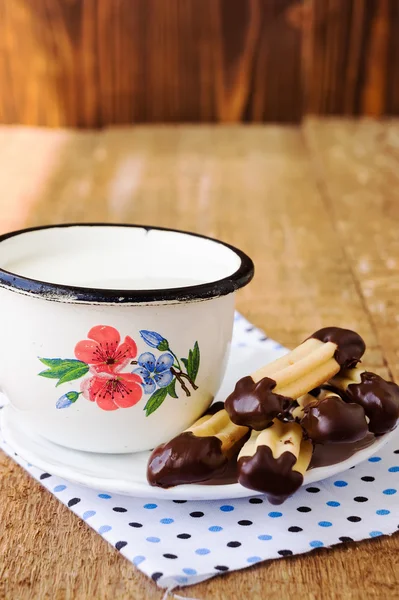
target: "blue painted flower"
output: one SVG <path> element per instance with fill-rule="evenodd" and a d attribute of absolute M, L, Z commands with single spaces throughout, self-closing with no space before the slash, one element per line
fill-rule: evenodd
<path fill-rule="evenodd" d="M 56 404 L 56 408 L 59 409 L 65 408 L 70 406 L 77 400 L 80 395 L 81 394 L 75 391 L 71 391 L 63 395 L 57 400 Z"/>
<path fill-rule="evenodd" d="M 174 362 L 173 356 L 169 353 L 162 353 L 157 360 L 153 353 L 147 352 L 140 355 L 138 359 L 139 367 L 132 372 L 139 374 L 143 380 L 143 388 L 145 394 L 152 394 L 155 390 L 157 386 L 161 388 L 167 387 L 173 379 L 171 368 Z"/>
<path fill-rule="evenodd" d="M 142 338 L 146 343 L 148 345 L 161 351 L 165 351 L 169 350 L 169 344 L 167 340 L 162 336 L 156 332 L 146 330 L 142 330 L 139 332 Z"/>

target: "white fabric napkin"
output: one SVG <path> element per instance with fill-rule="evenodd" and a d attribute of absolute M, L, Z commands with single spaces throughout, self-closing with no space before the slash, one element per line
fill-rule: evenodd
<path fill-rule="evenodd" d="M 16 455 L 13 449 L 0 438 L 0 447 L 53 494 L 118 550 L 139 569 L 154 580 L 160 587 L 170 589 L 199 582 L 222 573 L 243 568 L 265 560 L 304 553 L 316 548 L 393 533 L 399 528 L 399 432 L 397 437 L 380 452 L 363 463 L 337 476 L 303 488 L 281 506 L 272 506 L 264 496 L 236 500 L 188 502 L 184 501 L 146 501 L 79 486 L 40 470 Z M 257 348 L 273 355 L 282 354 L 282 347 L 237 314 L 235 322 L 233 345 Z"/>

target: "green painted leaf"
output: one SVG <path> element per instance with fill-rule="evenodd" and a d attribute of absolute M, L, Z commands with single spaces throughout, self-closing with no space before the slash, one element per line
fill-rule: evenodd
<path fill-rule="evenodd" d="M 62 384 L 83 377 L 89 370 L 89 366 L 85 363 L 81 361 L 73 359 L 55 359 L 39 358 L 40 361 L 49 368 L 46 370 L 39 373 L 40 376 L 53 379 L 58 379 L 57 387 Z"/>
<path fill-rule="evenodd" d="M 183 358 L 181 359 L 185 366 L 187 374 L 194 383 L 198 373 L 200 362 L 200 352 L 197 340 L 194 345 L 194 348 L 189 350 L 188 358 L 186 359 Z"/>
<path fill-rule="evenodd" d="M 87 364 L 83 364 L 70 369 L 62 376 L 60 378 L 56 386 L 57 387 L 62 384 L 71 381 L 78 379 L 86 375 L 89 370 L 89 366 Z"/>
<path fill-rule="evenodd" d="M 192 354 L 190 350 L 191 356 L 191 373 L 190 377 L 194 383 L 199 370 L 200 362 L 200 352 L 198 342 L 196 341 L 192 352 Z"/>
<path fill-rule="evenodd" d="M 188 360 L 187 369 L 187 373 L 191 380 L 192 378 L 192 350 L 189 350 Z"/>
<path fill-rule="evenodd" d="M 43 377 L 55 379 L 59 379 L 59 375 L 57 373 L 50 370 L 45 370 L 47 371 L 43 371 L 38 374 L 39 375 Z"/>
<path fill-rule="evenodd" d="M 165 399 L 168 393 L 167 388 L 160 388 L 153 393 L 147 402 L 144 408 L 146 412 L 146 417 L 147 417 L 158 409 L 161 405 Z"/>
<path fill-rule="evenodd" d="M 55 368 L 64 363 L 65 361 L 64 359 L 56 358 L 55 359 L 41 358 L 39 356 L 39 360 L 45 365 L 52 368 Z"/>
<path fill-rule="evenodd" d="M 76 366 L 81 365 L 88 366 L 84 362 L 74 359 L 53 359 L 39 358 L 40 361 L 49 368 L 52 372 L 57 373 L 65 372 L 67 370 L 71 368 L 75 368 Z"/>
<path fill-rule="evenodd" d="M 178 396 L 176 393 L 175 389 L 176 383 L 176 379 L 173 379 L 171 383 L 167 386 L 167 393 L 173 398 L 178 398 Z"/>

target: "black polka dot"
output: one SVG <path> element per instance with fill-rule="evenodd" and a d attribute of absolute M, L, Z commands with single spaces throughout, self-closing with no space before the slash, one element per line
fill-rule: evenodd
<path fill-rule="evenodd" d="M 187 539 L 191 538 L 191 535 L 186 533 L 182 533 L 177 535 L 177 538 L 182 539 Z"/>
<path fill-rule="evenodd" d="M 348 521 L 353 522 L 360 522 L 361 520 L 361 518 L 357 516 L 351 516 L 347 518 Z"/>
<path fill-rule="evenodd" d="M 115 507 L 114 506 L 113 511 L 121 513 L 127 512 L 127 509 L 123 507 Z"/>
<path fill-rule="evenodd" d="M 288 531 L 291 532 L 300 532 L 304 530 L 300 527 L 296 526 L 292 526 L 288 528 Z"/>
<path fill-rule="evenodd" d="M 228 567 L 224 565 L 217 565 L 213 568 L 216 570 L 224 572 L 229 570 L 229 567 Z"/>
<path fill-rule="evenodd" d="M 312 509 L 309 507 L 305 506 L 301 506 L 297 508 L 297 511 L 305 513 L 310 512 Z"/>
<path fill-rule="evenodd" d="M 263 503 L 263 500 L 260 498 L 258 498 L 254 497 L 256 498 L 251 498 L 249 499 L 249 503 L 254 504 L 259 504 Z"/>
<path fill-rule="evenodd" d="M 43 480 L 48 478 L 51 477 L 51 474 L 47 473 L 42 473 L 40 476 L 40 480 Z"/>
<path fill-rule="evenodd" d="M 355 498 L 354 496 L 354 501 L 359 502 L 361 503 L 369 501 L 367 500 L 369 499 L 363 496 L 356 496 Z"/>
<path fill-rule="evenodd" d="M 200 511 L 195 511 L 190 513 L 190 516 L 195 518 L 199 518 L 204 516 L 204 513 Z"/>
<path fill-rule="evenodd" d="M 115 548 L 118 550 L 120 550 L 126 546 L 127 546 L 127 542 L 125 541 L 119 541 L 115 544 Z"/>
<path fill-rule="evenodd" d="M 294 553 L 290 550 L 285 549 L 283 550 L 279 550 L 278 553 L 281 556 L 290 556 Z"/>
<path fill-rule="evenodd" d="M 363 476 L 365 477 L 361 477 L 362 481 L 368 482 L 372 482 L 376 479 L 374 477 L 370 476 Z"/>
<path fill-rule="evenodd" d="M 395 454 L 399 454 L 399 449 L 397 449 L 395 450 L 394 451 Z"/>
<path fill-rule="evenodd" d="M 151 576 L 152 580 L 156 582 L 159 578 L 163 576 L 163 573 L 161 572 L 154 572 Z"/>
<path fill-rule="evenodd" d="M 353 539 L 351 537 L 343 536 L 338 539 L 342 542 L 353 542 Z"/>
<path fill-rule="evenodd" d="M 129 523 L 129 526 L 136 528 L 141 528 L 143 525 L 141 523 L 137 522 L 133 522 Z"/>
<path fill-rule="evenodd" d="M 177 555 L 168 553 L 163 554 L 164 557 L 168 559 L 176 559 L 178 558 Z"/>
<path fill-rule="evenodd" d="M 353 467 L 350 467 L 350 469 L 355 469 L 355 466 L 351 466 Z"/>
<path fill-rule="evenodd" d="M 82 500 L 79 498 L 73 498 L 68 501 L 68 507 L 71 507 L 79 503 Z"/>
<path fill-rule="evenodd" d="M 184 500 L 173 500 L 174 503 L 183 504 L 181 503 L 185 503 L 188 501 Z"/>
<path fill-rule="evenodd" d="M 249 526 L 253 524 L 253 522 L 249 520 L 242 520 L 238 521 L 238 524 L 242 526 Z"/>
<path fill-rule="evenodd" d="M 316 493 L 320 492 L 320 488 L 314 487 L 310 487 L 306 488 L 306 491 L 310 493 Z"/>
<path fill-rule="evenodd" d="M 233 548 L 240 547 L 241 545 L 241 543 L 237 541 L 232 541 L 227 543 L 227 546 Z"/>

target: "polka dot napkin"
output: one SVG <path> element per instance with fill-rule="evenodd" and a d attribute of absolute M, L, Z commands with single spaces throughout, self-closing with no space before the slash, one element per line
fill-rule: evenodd
<path fill-rule="evenodd" d="M 2 442 L 0 446 L 53 494 L 110 543 L 138 568 L 162 587 L 170 589 L 199 582 L 221 573 L 238 569 L 269 559 L 304 553 L 316 548 L 393 533 L 399 526 L 399 438 L 367 461 L 335 477 L 302 489 L 279 507 L 271 506 L 263 496 L 236 500 L 190 502 L 184 501 L 146 501 L 83 487 L 41 471 L 14 454 L 14 449 Z M 269 360 L 282 353 L 282 347 L 270 340 L 241 316 L 236 315 L 233 344 L 244 351 L 256 349 L 256 355 Z"/>

